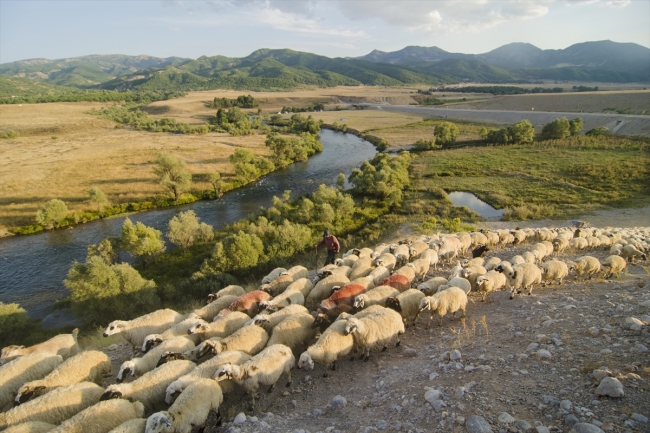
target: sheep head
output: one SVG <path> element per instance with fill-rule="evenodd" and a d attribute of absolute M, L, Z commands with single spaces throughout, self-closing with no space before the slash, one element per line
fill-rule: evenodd
<path fill-rule="evenodd" d="M 187 334 L 190 335 L 196 334 L 208 331 L 209 329 L 209 324 L 202 320 L 193 325 L 187 330 Z"/>
<path fill-rule="evenodd" d="M 198 346 L 191 351 L 192 356 L 196 359 L 202 358 L 209 353 L 213 353 L 213 354 L 217 353 L 215 347 L 219 341 L 207 340 Z"/>
<path fill-rule="evenodd" d="M 159 334 L 151 334 L 145 338 L 142 347 L 142 353 L 146 353 L 154 347 L 161 343 L 162 343 L 163 339 L 161 335 Z"/>
<path fill-rule="evenodd" d="M 233 380 L 234 371 L 234 367 L 231 363 L 227 363 L 220 366 L 217 370 L 213 376 L 213 379 L 217 381 L 229 380 Z"/>
<path fill-rule="evenodd" d="M 299 369 L 312 370 L 314 367 L 314 362 L 309 354 L 310 353 L 305 352 L 303 353 L 302 353 L 299 359 L 298 366 Z"/>
<path fill-rule="evenodd" d="M 148 433 L 170 433 L 174 431 L 171 419 L 173 418 L 170 413 L 166 411 L 162 411 L 153 414 L 147 419 L 145 431 Z"/>
<path fill-rule="evenodd" d="M 271 285 L 268 283 L 266 283 L 259 286 L 258 290 L 263 291 L 270 294 L 270 293 L 272 289 Z"/>
<path fill-rule="evenodd" d="M 117 382 L 120 383 L 124 380 L 127 374 L 130 373 L 132 377 L 133 376 L 135 375 L 135 361 L 133 360 L 129 360 L 124 362 L 121 366 L 116 379 Z"/>
<path fill-rule="evenodd" d="M 358 310 L 363 309 L 365 304 L 366 298 L 366 296 L 362 294 L 357 296 L 356 296 L 354 300 L 353 307 Z"/>
<path fill-rule="evenodd" d="M 112 399 L 121 398 L 123 394 L 120 390 L 119 385 L 109 385 L 101 396 L 100 401 L 103 401 Z"/>
<path fill-rule="evenodd" d="M 347 323 L 345 329 L 344 334 L 347 335 L 359 330 L 360 324 L 359 320 L 355 318 L 350 318 Z"/>
<path fill-rule="evenodd" d="M 211 303 L 218 299 L 219 298 L 217 293 L 213 293 L 215 294 L 209 294 L 208 297 L 206 304 L 206 305 Z"/>
<path fill-rule="evenodd" d="M 182 353 L 168 351 L 161 355 L 161 356 L 156 366 L 156 368 L 168 362 L 175 360 L 185 360 L 185 357 Z"/>
<path fill-rule="evenodd" d="M 316 313 L 315 318 L 311 326 L 312 329 L 319 328 L 320 328 L 322 333 L 331 323 L 331 321 L 327 314 L 321 313 Z"/>
<path fill-rule="evenodd" d="M 17 406 L 26 402 L 33 398 L 43 394 L 47 388 L 45 386 L 41 386 L 23 385 L 16 395 L 14 402 L 14 406 Z"/>
<path fill-rule="evenodd" d="M 0 352 L 0 359 L 7 358 L 14 355 L 14 354 L 18 354 L 20 350 L 25 348 L 25 346 L 14 345 L 10 345 L 3 348 Z"/>
<path fill-rule="evenodd" d="M 109 324 L 105 330 L 103 334 L 104 337 L 108 337 L 108 336 L 120 333 L 126 327 L 127 323 L 127 322 L 119 320 L 117 320 L 110 323 Z"/>
<path fill-rule="evenodd" d="M 401 305 L 398 300 L 397 297 L 390 297 L 386 299 L 385 305 L 386 307 L 395 310 L 393 311 L 401 312 L 402 310 Z"/>

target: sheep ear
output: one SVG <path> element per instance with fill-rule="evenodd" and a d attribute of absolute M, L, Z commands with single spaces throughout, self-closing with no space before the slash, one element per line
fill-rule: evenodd
<path fill-rule="evenodd" d="M 253 372 L 258 370 L 258 367 L 254 365 L 253 364 L 250 368 L 251 372 L 252 370 Z"/>

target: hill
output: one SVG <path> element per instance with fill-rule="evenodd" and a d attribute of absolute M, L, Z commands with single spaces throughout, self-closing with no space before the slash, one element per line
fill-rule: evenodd
<path fill-rule="evenodd" d="M 473 58 L 472 54 L 452 53 L 448 52 L 438 47 L 408 46 L 400 50 L 392 52 L 386 52 L 375 50 L 364 56 L 358 57 L 361 59 L 375 62 L 379 62 L 395 64 L 400 64 L 423 61 L 434 61 L 458 58 Z"/>

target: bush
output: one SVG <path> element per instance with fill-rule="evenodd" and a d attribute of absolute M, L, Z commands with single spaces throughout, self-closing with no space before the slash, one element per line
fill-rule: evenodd
<path fill-rule="evenodd" d="M 237 234 L 233 234 L 226 237 L 220 242 L 216 244 L 212 257 L 205 262 L 202 268 L 203 274 L 214 273 L 222 273 L 228 271 L 234 272 L 247 270 L 256 266 L 264 251 L 264 247 L 262 242 L 257 236 L 247 234 L 240 230 Z"/>
<path fill-rule="evenodd" d="M 417 150 L 422 151 L 431 150 L 435 148 L 436 148 L 435 141 L 435 139 L 428 140 L 424 139 L 421 139 L 414 143 L 414 148 Z"/>
<path fill-rule="evenodd" d="M 226 273 L 207 274 L 207 275 L 197 272 L 191 278 L 184 280 L 176 287 L 169 287 L 169 292 L 164 289 L 162 295 L 166 301 L 177 302 L 175 303 L 187 302 L 188 298 L 192 300 L 205 300 L 209 294 L 214 293 L 229 285 L 237 284 L 237 279 L 231 275 Z"/>
<path fill-rule="evenodd" d="M 180 248 L 185 251 L 198 240 L 206 241 L 212 239 L 213 235 L 212 227 L 204 223 L 199 224 L 199 219 L 193 210 L 180 213 L 171 219 L 168 225 L 168 229 L 167 236 L 169 240 Z"/>
<path fill-rule="evenodd" d="M 542 130 L 542 138 L 547 139 L 562 139 L 567 137 L 571 135 L 571 127 L 569 122 L 566 117 L 562 117 L 551 122 L 545 125 Z"/>
<path fill-rule="evenodd" d="M 19 133 L 17 131 L 11 130 L 4 135 L 4 138 L 11 139 L 11 138 L 15 138 L 19 137 Z"/>
<path fill-rule="evenodd" d="M 527 120 L 523 120 L 507 128 L 489 131 L 486 137 L 486 141 L 496 144 L 529 144 L 533 142 L 534 138 L 534 126 Z"/>
<path fill-rule="evenodd" d="M 6 304 L 0 302 L 0 347 L 3 347 L 8 344 L 16 341 L 23 337 L 25 331 L 31 324 L 28 318 L 26 310 L 25 310 L 16 303 Z"/>
<path fill-rule="evenodd" d="M 128 217 L 126 218 L 121 229 L 121 247 L 135 257 L 141 258 L 144 264 L 147 265 L 147 259 L 159 254 L 165 251 L 165 245 L 162 236 L 162 232 L 151 227 L 149 227 L 138 221 L 135 226 Z"/>
<path fill-rule="evenodd" d="M 585 135 L 594 137 L 606 135 L 610 135 L 610 133 L 611 133 L 609 129 L 605 127 L 596 127 L 586 132 Z"/>
<path fill-rule="evenodd" d="M 442 146 L 450 145 L 455 143 L 456 138 L 459 134 L 459 130 L 457 126 L 453 123 L 449 122 L 443 122 L 435 126 L 434 132 L 435 142 Z"/>
<path fill-rule="evenodd" d="M 581 117 L 577 117 L 569 122 L 571 135 L 575 135 L 582 131 L 583 127 L 583 120 Z"/>
<path fill-rule="evenodd" d="M 36 219 L 38 223 L 48 228 L 58 226 L 67 215 L 69 211 L 67 207 L 63 201 L 58 199 L 52 199 L 45 204 L 44 207 L 37 212 Z"/>

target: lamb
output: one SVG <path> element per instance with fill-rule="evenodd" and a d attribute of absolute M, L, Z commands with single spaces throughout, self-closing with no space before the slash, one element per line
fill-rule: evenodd
<path fill-rule="evenodd" d="M 466 293 L 461 289 L 457 287 L 450 287 L 442 291 L 438 292 L 431 296 L 423 298 L 420 302 L 419 308 L 421 312 L 428 310 L 432 313 L 426 328 L 429 328 L 435 312 L 439 316 L 441 327 L 443 317 L 450 312 L 454 318 L 457 311 L 461 311 L 464 318 L 468 300 Z"/>
<path fill-rule="evenodd" d="M 507 283 L 506 277 L 504 274 L 494 270 L 490 270 L 484 275 L 478 277 L 476 281 L 477 285 L 477 290 L 484 293 L 481 300 L 483 303 L 487 297 L 490 293 L 501 289 L 506 287 Z"/>
<path fill-rule="evenodd" d="M 219 341 L 206 340 L 207 347 L 214 354 L 219 354 L 226 351 L 235 350 L 241 351 L 252 356 L 260 352 L 265 346 L 269 338 L 268 333 L 262 328 L 254 324 L 250 324 L 243 327 L 231 335 Z"/>
<path fill-rule="evenodd" d="M 204 341 L 213 337 L 225 338 L 235 332 L 250 320 L 250 318 L 246 313 L 238 312 L 233 312 L 223 317 L 218 317 L 216 321 L 210 323 L 203 321 L 196 321 L 194 325 L 187 331 L 187 334 L 199 336 L 200 340 Z"/>
<path fill-rule="evenodd" d="M 226 379 L 233 380 L 244 387 L 252 399 L 252 405 L 255 406 L 255 401 L 256 393 L 260 385 L 269 385 L 273 389 L 280 376 L 285 372 L 288 380 L 286 387 L 292 383 L 291 370 L 295 364 L 295 358 L 290 348 L 281 344 L 277 344 L 268 347 L 248 361 L 241 365 L 226 364 L 220 367 L 215 374 L 214 378 L 219 381 Z"/>
<path fill-rule="evenodd" d="M 412 268 L 415 272 L 415 280 L 419 280 L 423 281 L 427 274 L 429 270 L 430 266 L 429 261 L 425 259 L 417 259 L 412 262 L 406 265 L 407 266 Z"/>
<path fill-rule="evenodd" d="M 583 256 L 572 262 L 569 263 L 569 269 L 576 271 L 576 278 L 586 273 L 589 279 L 600 271 L 600 263 L 596 257 L 590 256 Z"/>
<path fill-rule="evenodd" d="M 390 286 L 379 286 L 367 292 L 357 295 L 353 300 L 354 309 L 361 310 L 372 305 L 383 305 L 388 297 L 399 295 L 400 291 Z"/>
<path fill-rule="evenodd" d="M 14 395 L 21 387 L 24 383 L 46 377 L 49 374 L 63 362 L 62 356 L 45 352 L 38 352 L 33 354 L 22 356 L 15 359 L 0 367 L 0 409 L 12 401 Z"/>
<path fill-rule="evenodd" d="M 357 278 L 364 277 L 371 273 L 373 269 L 373 260 L 370 256 L 360 258 L 360 259 L 355 262 L 352 268 L 352 272 L 350 273 L 349 278 L 351 281 Z"/>
<path fill-rule="evenodd" d="M 610 255 L 601 262 L 603 270 L 607 269 L 610 271 L 605 274 L 605 278 L 609 278 L 613 275 L 616 275 L 617 278 L 620 278 L 620 274 L 623 269 L 625 269 L 627 263 L 625 259 L 619 256 L 615 255 Z"/>
<path fill-rule="evenodd" d="M 179 313 L 170 309 L 161 309 L 129 321 L 117 320 L 109 323 L 102 336 L 107 337 L 111 335 L 120 334 L 132 347 L 132 352 L 135 353 L 135 348 L 143 345 L 145 337 L 151 334 L 158 334 L 163 332 L 172 326 L 186 318 Z"/>
<path fill-rule="evenodd" d="M 290 285 L 294 282 L 292 275 L 282 274 L 277 278 L 270 283 L 264 284 L 259 287 L 258 291 L 262 291 L 272 296 L 275 296 L 283 292 Z"/>
<path fill-rule="evenodd" d="M 274 327 L 271 336 L 268 341 L 266 347 L 272 346 L 276 344 L 281 344 L 289 347 L 293 350 L 305 343 L 310 341 L 315 337 L 316 331 L 312 326 L 314 322 L 314 317 L 309 314 L 298 314 L 284 320 Z"/>
<path fill-rule="evenodd" d="M 87 381 L 96 383 L 101 385 L 103 380 L 103 376 L 111 373 L 111 362 L 109 357 L 105 353 L 94 350 L 90 350 L 78 354 L 68 359 L 42 379 L 33 380 L 25 383 L 19 388 L 14 401 L 15 405 L 22 404 L 31 399 L 47 393 L 58 387 L 64 386 L 79 382 Z"/>
<path fill-rule="evenodd" d="M 144 417 L 144 405 L 138 401 L 132 402 L 124 400 L 113 400 L 109 401 L 103 401 L 87 408 L 62 423 L 49 433 L 107 433 L 114 428 L 129 420 L 140 418 Z"/>
<path fill-rule="evenodd" d="M 315 344 L 308 347 L 306 351 L 301 354 L 298 364 L 298 368 L 308 370 L 313 370 L 315 362 L 324 363 L 328 369 L 336 370 L 336 361 L 340 356 L 344 356 L 350 353 L 354 346 L 354 339 L 352 335 L 344 333 L 347 324 L 347 320 L 336 320 L 325 330 Z M 327 377 L 329 373 L 325 372 L 323 376 Z"/>
<path fill-rule="evenodd" d="M 305 300 L 307 299 L 309 294 L 314 286 L 312 282 L 307 278 L 301 278 L 296 280 L 285 289 L 285 292 L 293 290 L 301 292 Z"/>
<path fill-rule="evenodd" d="M 263 301 L 267 301 L 271 299 L 271 295 L 264 291 L 259 290 L 247 293 L 239 297 L 233 301 L 228 308 L 228 310 L 233 312 L 237 311 L 246 313 L 251 318 L 259 313 L 259 303 Z M 275 280 L 276 281 L 285 278 L 285 276 L 282 276 Z M 285 287 L 280 292 L 287 288 Z"/>
<path fill-rule="evenodd" d="M 272 329 L 282 321 L 294 315 L 301 314 L 309 314 L 307 309 L 303 306 L 298 304 L 293 304 L 278 311 L 271 314 L 259 315 L 252 319 L 252 323 L 265 329 L 269 333 L 271 333 Z"/>
<path fill-rule="evenodd" d="M 48 423 L 37 421 L 32 421 L 30 422 L 22 423 L 9 428 L 4 433 L 46 433 L 57 427 L 55 425 Z"/>
<path fill-rule="evenodd" d="M 350 283 L 337 290 L 328 298 L 322 301 L 318 308 L 319 312 L 326 314 L 331 317 L 336 317 L 342 312 L 349 312 L 353 307 L 356 297 L 366 292 L 365 287 L 354 283 Z"/>
<path fill-rule="evenodd" d="M 276 268 L 267 275 L 263 277 L 261 283 L 264 284 L 268 284 L 270 283 L 279 277 L 282 273 L 287 271 L 287 269 L 279 267 L 277 268 Z"/>
<path fill-rule="evenodd" d="M 396 257 L 392 253 L 389 252 L 381 254 L 374 262 L 375 267 L 384 267 L 391 271 L 395 268 L 396 264 Z"/>
<path fill-rule="evenodd" d="M 425 296 L 429 296 L 436 292 L 439 286 L 447 284 L 447 279 L 443 277 L 434 277 L 422 283 L 417 286 L 417 290 L 421 291 Z"/>
<path fill-rule="evenodd" d="M 460 277 L 454 277 L 449 280 L 446 284 L 438 287 L 438 293 L 451 287 L 457 287 L 464 291 L 468 295 L 470 292 L 472 287 L 470 281 L 464 278 Z"/>
<path fill-rule="evenodd" d="M 411 280 L 405 275 L 399 274 L 395 274 L 383 280 L 379 281 L 378 286 L 387 285 L 385 286 L 390 286 L 396 289 L 401 292 L 405 291 L 409 289 L 411 285 Z M 409 267 L 408 269 L 412 271 Z"/>
<path fill-rule="evenodd" d="M 471 288 L 476 288 L 476 281 L 478 277 L 486 274 L 487 270 L 482 266 L 473 266 L 462 270 L 461 277 L 469 281 Z"/>
<path fill-rule="evenodd" d="M 172 404 L 178 394 L 182 393 L 189 385 L 200 379 L 211 379 L 219 367 L 227 363 L 234 364 L 241 364 L 251 359 L 251 356 L 241 351 L 226 351 L 210 359 L 197 367 L 189 373 L 180 377 L 169 385 L 166 390 L 165 401 L 168 404 Z M 234 384 L 229 381 L 222 381 L 220 384 L 224 394 L 234 391 Z"/>
<path fill-rule="evenodd" d="M 121 424 L 117 427 L 109 431 L 109 433 L 143 433 L 145 430 L 146 422 L 146 418 L 135 418 L 125 422 Z"/>
<path fill-rule="evenodd" d="M 175 360 L 166 363 L 159 367 L 144 374 L 144 375 L 130 383 L 126 383 L 109 385 L 101 397 L 101 401 L 117 398 L 127 399 L 131 401 L 140 401 L 145 407 L 146 412 L 151 412 L 159 408 L 163 408 L 166 388 L 174 381 L 180 377 L 191 372 L 197 366 L 194 362 L 183 360 Z"/>
<path fill-rule="evenodd" d="M 223 310 L 229 307 L 232 303 L 242 295 L 224 295 L 214 300 L 205 306 L 199 309 L 196 309 L 187 317 L 195 319 L 199 318 L 206 321 L 211 321 Z"/>
<path fill-rule="evenodd" d="M 282 273 L 282 275 L 287 275 L 292 277 L 294 281 L 299 280 L 297 279 L 307 278 L 309 277 L 309 273 L 308 269 L 303 266 L 295 266 Z"/>
<path fill-rule="evenodd" d="M 378 266 L 367 276 L 372 279 L 373 285 L 375 285 L 376 286 L 378 282 L 390 276 L 390 271 L 387 267 L 383 266 Z"/>
<path fill-rule="evenodd" d="M 199 379 L 187 387 L 167 411 L 156 412 L 147 419 L 145 433 L 190 433 L 194 427 L 200 427 L 204 425 L 211 411 L 218 412 L 220 406 L 223 401 L 223 394 L 220 385 L 213 380 L 209 379 Z"/>
<path fill-rule="evenodd" d="M 152 348 L 166 340 L 181 336 L 187 337 L 188 332 L 197 321 L 198 320 L 202 320 L 197 317 L 191 316 L 168 329 L 161 334 L 152 334 L 145 337 L 141 351 L 146 353 Z M 201 340 L 196 336 L 191 338 L 194 344 L 198 344 Z"/>
<path fill-rule="evenodd" d="M 562 284 L 563 278 L 567 277 L 569 272 L 568 267 L 563 261 L 553 259 L 543 263 L 541 266 L 542 276 L 543 280 L 548 281 L 551 283 L 556 280 L 558 280 L 558 284 Z"/>
<path fill-rule="evenodd" d="M 495 269 L 501 262 L 501 259 L 497 257 L 489 257 L 485 262 L 483 266 L 488 271 Z"/>
<path fill-rule="evenodd" d="M 519 293 L 524 289 L 528 288 L 528 295 L 532 295 L 532 290 L 535 284 L 540 284 L 542 280 L 542 274 L 540 268 L 533 264 L 525 263 L 514 266 L 511 270 L 507 270 L 505 273 L 509 280 L 512 290 L 510 297 L 513 300 L 515 292 Z"/>
<path fill-rule="evenodd" d="M 208 304 L 216 300 L 226 296 L 233 296 L 237 297 L 242 295 L 246 293 L 245 289 L 243 287 L 236 285 L 229 285 L 224 288 L 213 294 L 208 294 Z"/>
<path fill-rule="evenodd" d="M 405 332 L 404 324 L 401 315 L 397 312 L 391 309 L 386 308 L 371 315 L 361 318 L 350 318 L 347 322 L 345 332 L 353 335 L 356 344 L 364 351 L 363 355 L 364 362 L 368 360 L 370 355 L 370 350 L 376 347 L 382 347 L 382 351 L 386 349 L 389 343 L 396 341 L 396 347 L 400 344 L 399 336 Z"/>
<path fill-rule="evenodd" d="M 99 401 L 104 389 L 99 385 L 88 382 L 81 382 L 71 385 L 60 387 L 42 396 L 29 401 L 6 412 L 0 414 L 0 431 L 12 426 L 27 422 L 38 421 L 57 425 Z"/>
<path fill-rule="evenodd" d="M 264 301 L 260 302 L 260 309 L 264 310 L 269 309 L 273 310 L 283 308 L 290 305 L 294 304 L 298 304 L 303 305 L 305 301 L 305 298 L 301 291 L 287 288 L 284 292 L 269 301 Z M 303 279 L 307 281 L 309 280 Z"/>
<path fill-rule="evenodd" d="M 7 346 L 0 351 L 0 359 L 12 358 L 37 353 L 46 353 L 52 355 L 59 355 L 66 359 L 77 354 L 79 350 L 77 341 L 78 329 L 74 329 L 71 334 L 60 334 L 44 342 L 29 347 L 13 345 Z"/>
<path fill-rule="evenodd" d="M 160 345 L 151 350 L 141 357 L 137 357 L 123 362 L 117 375 L 117 383 L 123 382 L 129 372 L 132 377 L 137 375 L 140 376 L 155 369 L 162 357 L 166 352 L 181 353 L 191 350 L 195 347 L 194 343 L 189 339 L 185 337 L 178 337 L 168 340 L 166 340 Z"/>
<path fill-rule="evenodd" d="M 324 299 L 328 298 L 331 294 L 333 286 L 343 286 L 351 281 L 346 276 L 334 274 L 327 277 L 318 282 L 311 291 L 308 296 L 305 303 L 308 308 L 313 308 Z"/>
<path fill-rule="evenodd" d="M 643 252 L 638 249 L 633 245 L 628 244 L 623 247 L 621 251 L 621 256 L 627 260 L 632 262 L 634 264 L 635 260 L 639 257 L 643 259 L 643 260 L 647 260 L 647 255 Z"/>
<path fill-rule="evenodd" d="M 421 291 L 416 289 L 410 289 L 395 296 L 387 298 L 385 304 L 385 306 L 399 313 L 403 319 L 404 324 L 407 325 L 409 320 L 414 324 L 420 313 L 419 305 L 421 301 L 426 295 Z"/>
<path fill-rule="evenodd" d="M 491 249 L 486 245 L 480 245 L 478 246 L 472 250 L 472 257 L 475 258 L 479 258 L 484 256 Z"/>

